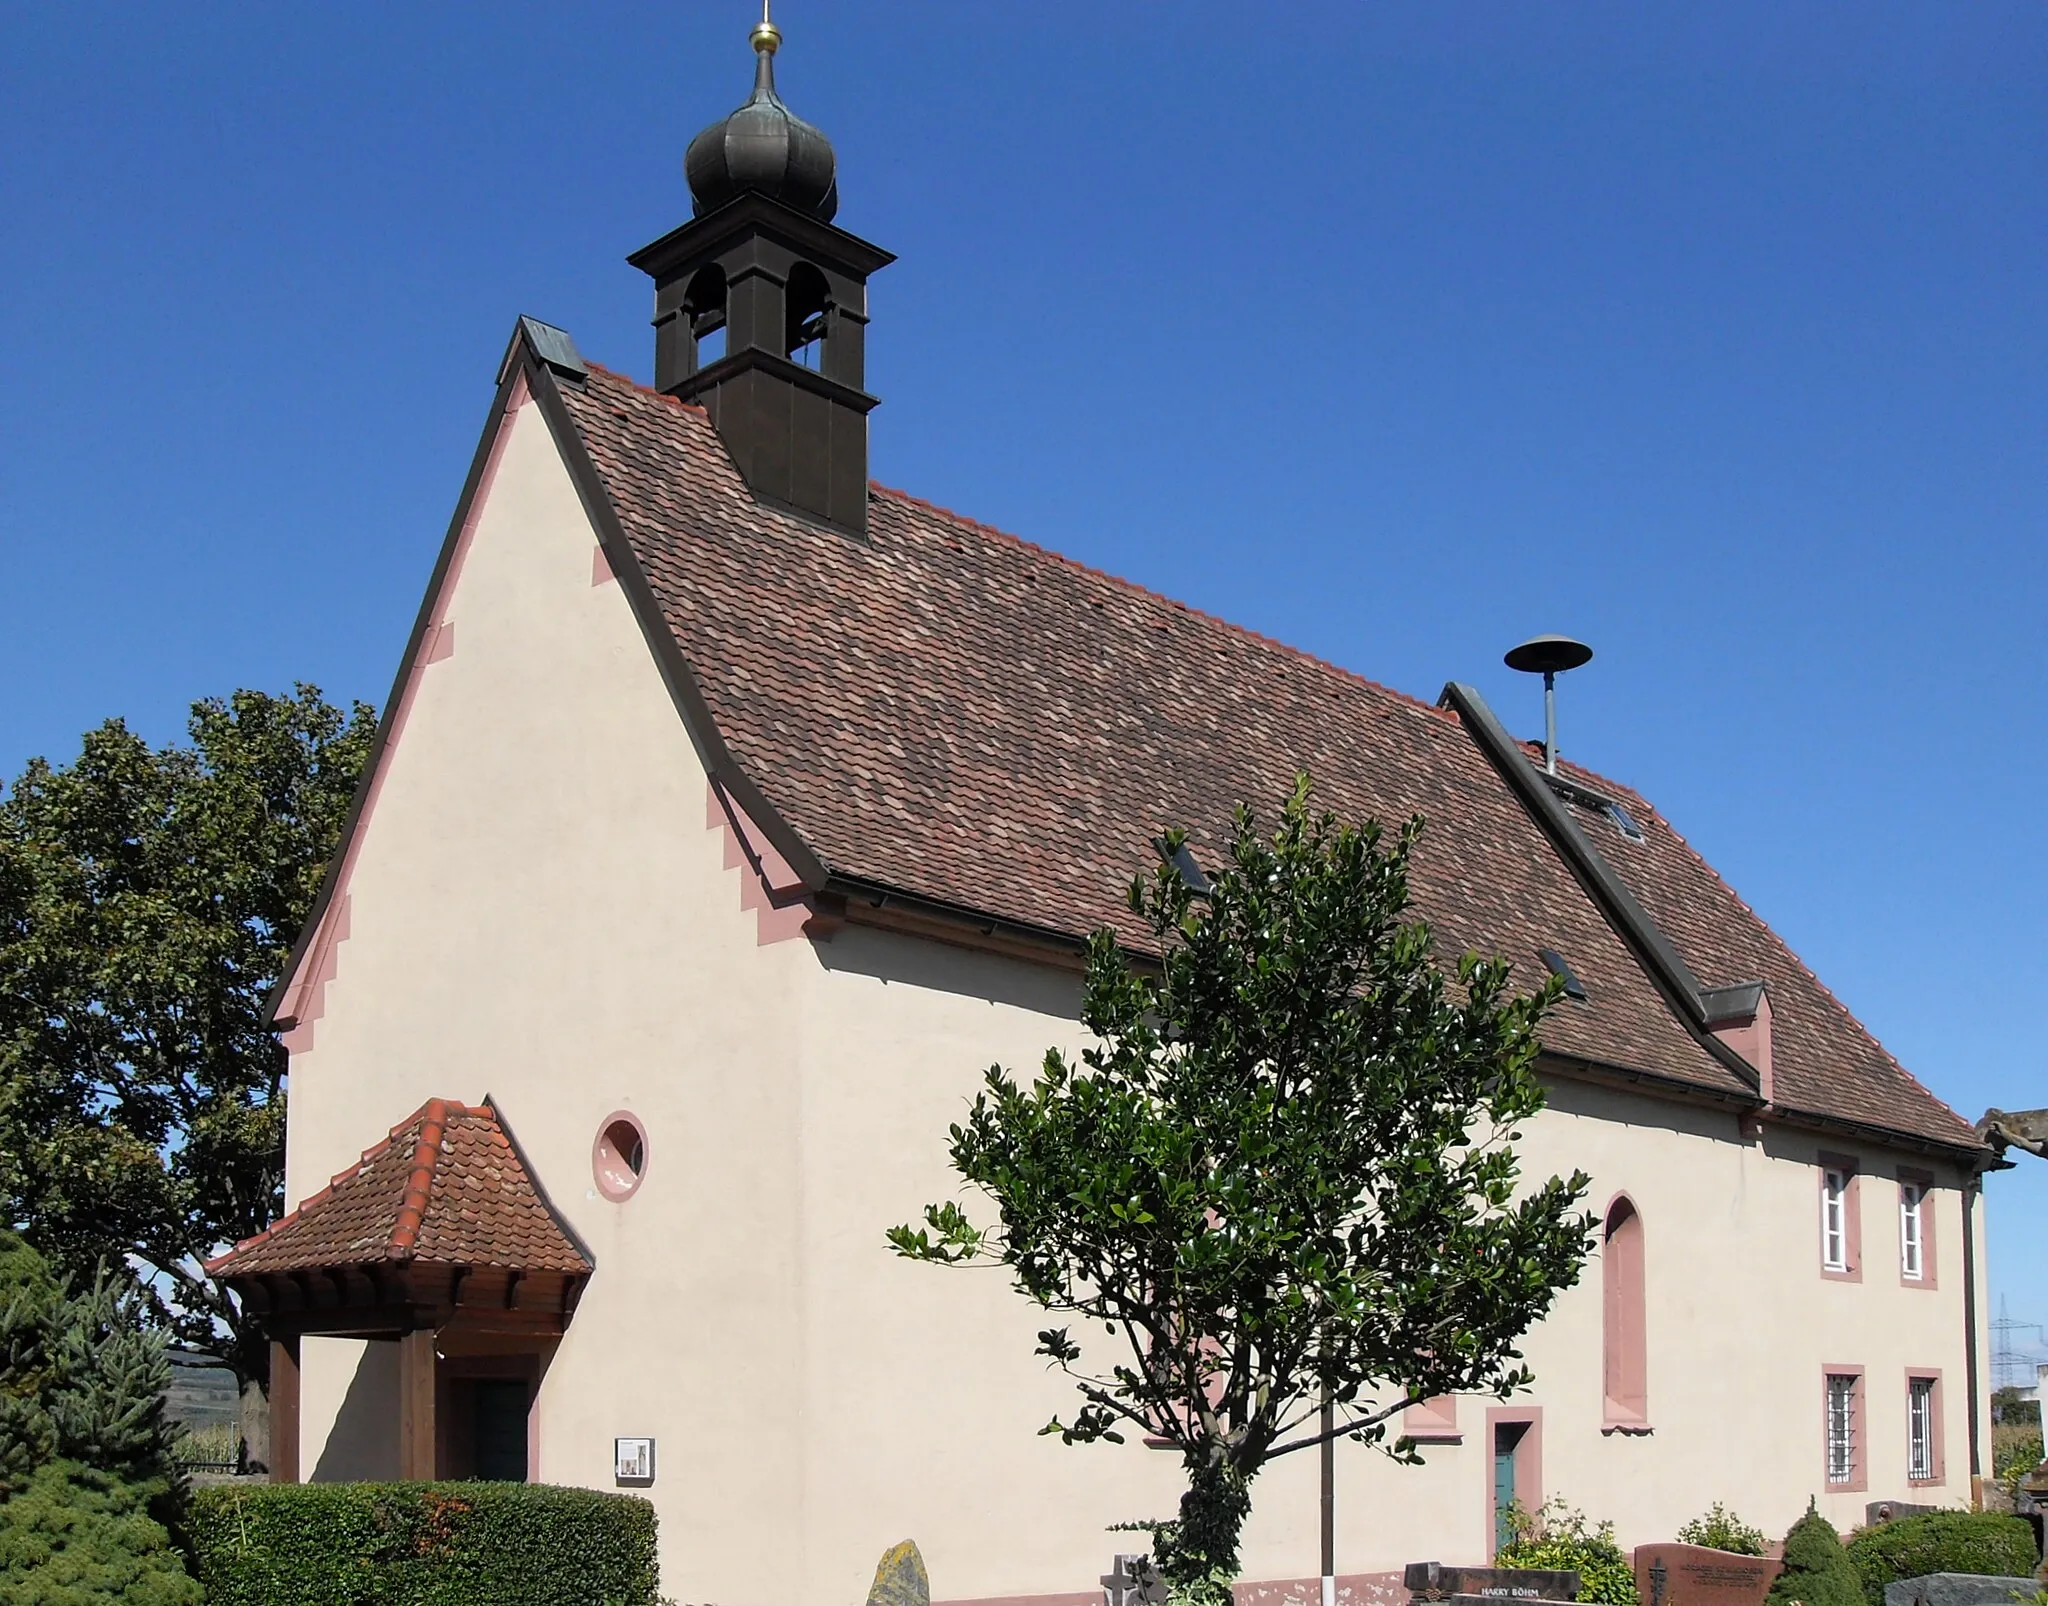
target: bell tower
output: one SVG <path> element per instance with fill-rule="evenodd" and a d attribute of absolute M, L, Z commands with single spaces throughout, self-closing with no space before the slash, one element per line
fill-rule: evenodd
<path fill-rule="evenodd" d="M 756 59 L 755 89 L 745 105 L 693 138 L 684 157 L 694 217 L 627 259 L 655 280 L 656 389 L 703 406 L 757 498 L 864 536 L 867 519 L 867 414 L 878 402 L 863 389 L 867 277 L 895 259 L 891 254 L 837 227 L 836 157 L 822 132 L 792 115 L 775 90 L 773 64 L 781 39 L 764 3 L 764 17 L 751 33 Z"/>

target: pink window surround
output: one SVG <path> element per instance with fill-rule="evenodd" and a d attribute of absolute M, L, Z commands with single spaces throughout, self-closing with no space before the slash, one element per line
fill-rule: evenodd
<path fill-rule="evenodd" d="M 1832 1364 L 1824 1366 L 1821 1384 L 1821 1485 L 1829 1493 L 1866 1492 L 1868 1487 L 1868 1406 L 1865 1368 L 1859 1365 Z M 1829 1477 L 1830 1459 L 1829 1455 L 1831 1378 L 1853 1378 L 1854 1385 L 1850 1400 L 1851 1458 L 1848 1481 L 1835 1481 Z"/>
<path fill-rule="evenodd" d="M 631 1111 L 615 1110 L 601 1121 L 592 1149 L 592 1172 L 598 1191 L 610 1202 L 621 1203 L 633 1196 L 644 1182 L 651 1154 L 644 1125 Z"/>
<path fill-rule="evenodd" d="M 1906 1383 L 1906 1400 L 1908 1483 L 1915 1487 L 1933 1488 L 1946 1482 L 1942 1374 L 1939 1368 L 1908 1368 Z M 1927 1476 L 1913 1476 L 1911 1439 L 1914 1425 L 1915 1384 L 1929 1384 L 1927 1404 L 1930 1468 Z"/>
<path fill-rule="evenodd" d="M 1605 1218 L 1602 1258 L 1603 1308 L 1603 1432 L 1646 1433 L 1650 1431 L 1647 1406 L 1647 1357 L 1644 1229 L 1640 1215 L 1626 1194 L 1612 1200 Z"/>
<path fill-rule="evenodd" d="M 1823 1278 L 1849 1282 L 1862 1282 L 1860 1178 L 1855 1157 L 1823 1151 L 1818 1157 L 1817 1196 L 1820 1270 Z M 1831 1207 L 1831 1178 L 1841 1178 L 1838 1222 Z M 1840 1265 L 1830 1265 L 1830 1252 L 1839 1239 Z"/>
<path fill-rule="evenodd" d="M 1458 1421 L 1458 1400 L 1456 1395 L 1445 1395 L 1423 1400 L 1409 1406 L 1402 1414 L 1400 1433 L 1420 1444 L 1459 1444 L 1464 1440 Z"/>
<path fill-rule="evenodd" d="M 1514 1469 L 1517 1500 L 1525 1510 L 1534 1513 L 1543 1503 L 1542 1466 L 1542 1408 L 1538 1406 L 1520 1407 L 1488 1407 L 1485 1417 L 1486 1448 L 1488 1453 L 1485 1519 L 1489 1561 L 1494 1556 L 1500 1515 L 1496 1507 L 1492 1457 L 1497 1430 L 1501 1425 L 1526 1424 L 1527 1428 L 1514 1449 Z"/>
<path fill-rule="evenodd" d="M 1936 1249 L 1934 1176 L 1929 1172 L 1903 1167 L 1897 1173 L 1900 1193 L 1899 1204 L 1900 1265 L 1902 1286 L 1929 1291 L 1938 1290 L 1938 1265 Z M 1920 1276 L 1913 1277 L 1906 1275 L 1906 1191 L 1910 1187 L 1919 1192 Z"/>

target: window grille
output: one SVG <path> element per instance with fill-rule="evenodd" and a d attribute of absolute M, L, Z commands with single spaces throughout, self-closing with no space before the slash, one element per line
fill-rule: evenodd
<path fill-rule="evenodd" d="M 1829 1484 L 1848 1484 L 1854 1480 L 1856 1449 L 1856 1377 L 1852 1374 L 1832 1374 L 1827 1377 L 1826 1477 Z"/>
<path fill-rule="evenodd" d="M 1823 1264 L 1828 1271 L 1848 1271 L 1847 1195 L 1848 1179 L 1844 1170 L 1830 1167 L 1823 1172 L 1822 1208 Z"/>
<path fill-rule="evenodd" d="M 1924 1276 L 1924 1188 L 1915 1183 L 1902 1183 L 1900 1189 L 1900 1214 L 1902 1275 L 1908 1280 L 1922 1280 Z"/>
<path fill-rule="evenodd" d="M 1931 1481 L 1935 1475 L 1934 1393 L 1936 1380 L 1932 1378 L 1914 1378 L 1910 1380 L 1909 1405 L 1909 1479 Z"/>

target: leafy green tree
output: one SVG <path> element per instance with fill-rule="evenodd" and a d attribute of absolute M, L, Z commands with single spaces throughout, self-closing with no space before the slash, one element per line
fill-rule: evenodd
<path fill-rule="evenodd" d="M 1766 1606 L 1865 1606 L 1863 1584 L 1857 1569 L 1842 1544 L 1838 1533 L 1810 1501 L 1809 1510 L 1789 1531 L 1784 1545 L 1783 1568 L 1771 1586 Z"/>
<path fill-rule="evenodd" d="M 253 1328 L 199 1267 L 209 1252 L 263 1228 L 281 1208 L 284 1052 L 264 1025 L 264 1002 L 315 893 L 372 741 L 373 712 L 361 703 L 344 713 L 303 684 L 287 697 L 247 691 L 193 705 L 188 744 L 153 748 L 116 719 L 88 733 L 73 764 L 33 761 L 0 802 L 0 1208 L 64 1273 L 90 1279 L 100 1265 L 136 1269 L 150 1320 L 227 1359 L 244 1381 L 265 1379 L 267 1356 Z"/>
<path fill-rule="evenodd" d="M 1506 963 L 1465 954 L 1448 978 L 1426 924 L 1409 917 L 1408 867 L 1420 820 L 1388 843 L 1376 822 L 1355 829 L 1314 808 L 1303 776 L 1269 838 L 1239 809 L 1227 862 L 1205 879 L 1176 830 L 1160 840 L 1165 863 L 1130 886 L 1129 903 L 1157 942 L 1158 964 L 1133 965 L 1108 929 L 1091 938 L 1081 1021 L 1097 1040 L 1076 1062 L 1054 1049 L 1028 1087 L 995 1066 L 949 1145 L 955 1170 L 994 1203 L 999 1224 L 980 1228 L 952 1201 L 887 1234 L 900 1255 L 941 1264 L 1000 1263 L 1026 1298 L 1083 1324 L 1043 1330 L 1037 1351 L 1077 1383 L 1079 1409 L 1043 1429 L 1071 1443 L 1120 1439 L 1126 1425 L 1179 1449 L 1188 1485 L 1175 1520 L 1151 1522 L 1156 1566 L 1176 1600 L 1226 1606 L 1252 1479 L 1271 1459 L 1344 1436 L 1413 1460 L 1407 1441 L 1388 1442 L 1388 1420 L 1414 1400 L 1455 1392 L 1507 1395 L 1532 1380 L 1516 1345 L 1578 1274 L 1592 1241 L 1583 1174 L 1523 1189 L 1513 1142 L 1546 1101 L 1535 1071 L 1538 1025 L 1559 989 L 1513 995 Z"/>

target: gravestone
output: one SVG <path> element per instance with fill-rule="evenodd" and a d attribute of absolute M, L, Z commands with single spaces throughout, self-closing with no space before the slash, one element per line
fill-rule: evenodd
<path fill-rule="evenodd" d="M 1404 1570 L 1404 1583 L 1414 1603 L 1448 1603 L 1453 1606 L 1502 1606 L 1507 1602 L 1574 1601 L 1580 1586 L 1580 1575 L 1577 1571 L 1509 1568 L 1448 1567 L 1435 1562 L 1409 1563 Z"/>
<path fill-rule="evenodd" d="M 928 1575 L 917 1546 L 913 1541 L 906 1540 L 888 1550 L 878 1564 L 867 1599 L 867 1606 L 930 1606 L 930 1588 Z"/>
<path fill-rule="evenodd" d="M 2031 1578 L 1950 1573 L 1938 1573 L 1890 1583 L 1885 1590 L 1885 1606 L 2014 1606 L 2014 1600 L 2032 1603 L 2041 1585 Z"/>
<path fill-rule="evenodd" d="M 1881 1523 L 1913 1516 L 1933 1513 L 1945 1509 L 1938 1505 L 1886 1500 L 1866 1503 L 1866 1526 L 1874 1526 Z"/>
<path fill-rule="evenodd" d="M 1149 1554 L 1117 1554 L 1111 1572 L 1101 1577 L 1100 1582 L 1104 1589 L 1106 1606 L 1163 1606 L 1167 1596 L 1166 1587 L 1151 1564 Z"/>
<path fill-rule="evenodd" d="M 1639 1546 L 1633 1552 L 1634 1577 L 1643 1606 L 1761 1606 L 1783 1565 L 1778 1561 L 1692 1545 L 1670 1543 Z"/>

